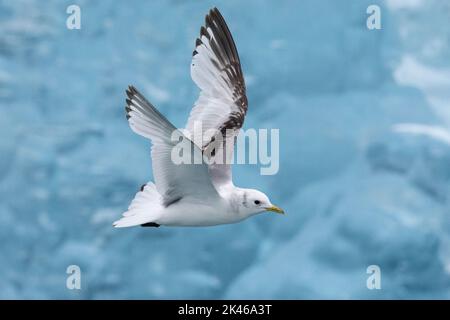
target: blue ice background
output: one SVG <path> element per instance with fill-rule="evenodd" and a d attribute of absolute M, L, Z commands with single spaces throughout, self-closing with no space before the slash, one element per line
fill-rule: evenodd
<path fill-rule="evenodd" d="M 447 1 L 395 0 L 221 1 L 4 1 L 0 5 L 0 298 L 67 298 L 71 299 L 142 298 L 450 298 L 450 222 L 449 218 L 450 166 L 450 6 Z M 285 217 L 265 214 L 235 225 L 198 229 L 169 228 L 113 230 L 111 224 L 126 208 L 140 185 L 152 178 L 148 142 L 131 132 L 124 117 L 124 88 L 133 83 L 178 126 L 183 126 L 198 91 L 188 75 L 193 43 L 209 7 L 219 6 L 234 35 L 246 75 L 250 107 L 245 127 L 280 128 L 280 172 L 274 176 L 259 176 L 259 166 L 239 166 L 234 171 L 236 185 L 261 188 L 288 212 Z M 374 3 L 382 8 L 382 30 L 369 31 L 366 27 L 366 7 Z M 75 3 L 82 9 L 82 30 L 68 30 L 65 26 L 67 5 Z M 66 289 L 66 268 L 73 263 L 82 269 L 82 290 Z M 368 290 L 366 268 L 373 263 L 381 267 L 382 290 Z"/>

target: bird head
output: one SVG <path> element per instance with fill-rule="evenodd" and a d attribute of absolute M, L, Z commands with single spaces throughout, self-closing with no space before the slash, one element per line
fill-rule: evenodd
<path fill-rule="evenodd" d="M 242 203 L 245 208 L 245 210 L 249 215 L 265 212 L 274 212 L 280 214 L 284 214 L 283 210 L 277 206 L 272 204 L 267 195 L 260 191 L 252 189 L 245 189 L 243 195 L 243 199 Z"/>

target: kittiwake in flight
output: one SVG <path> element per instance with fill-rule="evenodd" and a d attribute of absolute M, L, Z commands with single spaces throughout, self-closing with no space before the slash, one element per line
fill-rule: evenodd
<path fill-rule="evenodd" d="M 207 138 L 205 143 L 197 144 L 185 135 L 180 133 L 183 139 L 188 142 L 194 156 L 200 154 L 200 161 L 192 163 L 175 163 L 172 159 L 172 151 L 179 141 L 172 141 L 172 134 L 178 130 L 136 89 L 132 85 L 127 89 L 126 114 L 130 127 L 136 133 L 152 141 L 151 153 L 153 174 L 155 183 L 149 182 L 141 187 L 122 218 L 112 224 L 116 227 L 144 226 L 148 227 L 171 226 L 208 226 L 235 223 L 259 213 L 269 211 L 284 214 L 283 210 L 273 204 L 265 194 L 257 190 L 236 187 L 233 183 L 230 162 L 205 161 L 204 155 L 214 144 L 214 149 L 210 154 L 210 159 L 224 154 L 228 157 L 233 154 L 235 140 L 244 121 L 248 106 L 245 83 L 237 50 L 231 34 L 223 17 L 216 7 L 206 15 L 205 24 L 200 30 L 200 35 L 197 39 L 191 65 L 191 77 L 200 89 L 200 95 L 191 112 L 186 126 L 187 132 L 193 132 L 195 123 L 201 123 L 203 131 L 214 129 L 221 137 L 214 135 Z"/>

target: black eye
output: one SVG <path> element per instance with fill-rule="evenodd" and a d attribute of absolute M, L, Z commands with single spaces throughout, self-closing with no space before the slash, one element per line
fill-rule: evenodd
<path fill-rule="evenodd" d="M 259 205 L 261 202 L 259 200 L 255 200 L 254 203 L 255 205 Z"/>

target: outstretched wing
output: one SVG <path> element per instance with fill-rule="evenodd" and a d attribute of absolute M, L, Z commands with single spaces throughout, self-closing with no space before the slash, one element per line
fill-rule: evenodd
<path fill-rule="evenodd" d="M 192 135 L 195 129 L 201 128 L 204 135 L 201 147 L 204 152 L 208 152 L 214 163 L 209 166 L 210 175 L 216 188 L 222 184 L 231 183 L 231 169 L 229 164 L 233 154 L 235 138 L 243 124 L 248 105 L 245 84 L 241 68 L 239 56 L 231 34 L 224 19 L 216 7 L 206 15 L 205 24 L 200 30 L 200 36 L 196 41 L 196 47 L 193 53 L 191 68 L 191 76 L 193 80 L 202 91 L 190 114 L 186 128 Z"/>
<path fill-rule="evenodd" d="M 163 205 L 167 206 L 183 198 L 188 197 L 202 199 L 219 196 L 211 181 L 207 166 L 202 160 L 201 150 L 180 132 L 139 92 L 134 87 L 130 86 L 127 91 L 128 98 L 126 108 L 127 116 L 131 129 L 138 134 L 143 136 L 151 140 L 153 144 L 151 153 L 152 159 L 153 173 L 157 190 L 161 195 L 163 199 Z M 181 163 L 179 164 L 172 157 L 172 152 L 179 142 L 171 139 L 174 132 L 178 132 L 178 137 L 185 139 L 184 141 L 191 152 L 190 162 L 185 164 Z"/>

